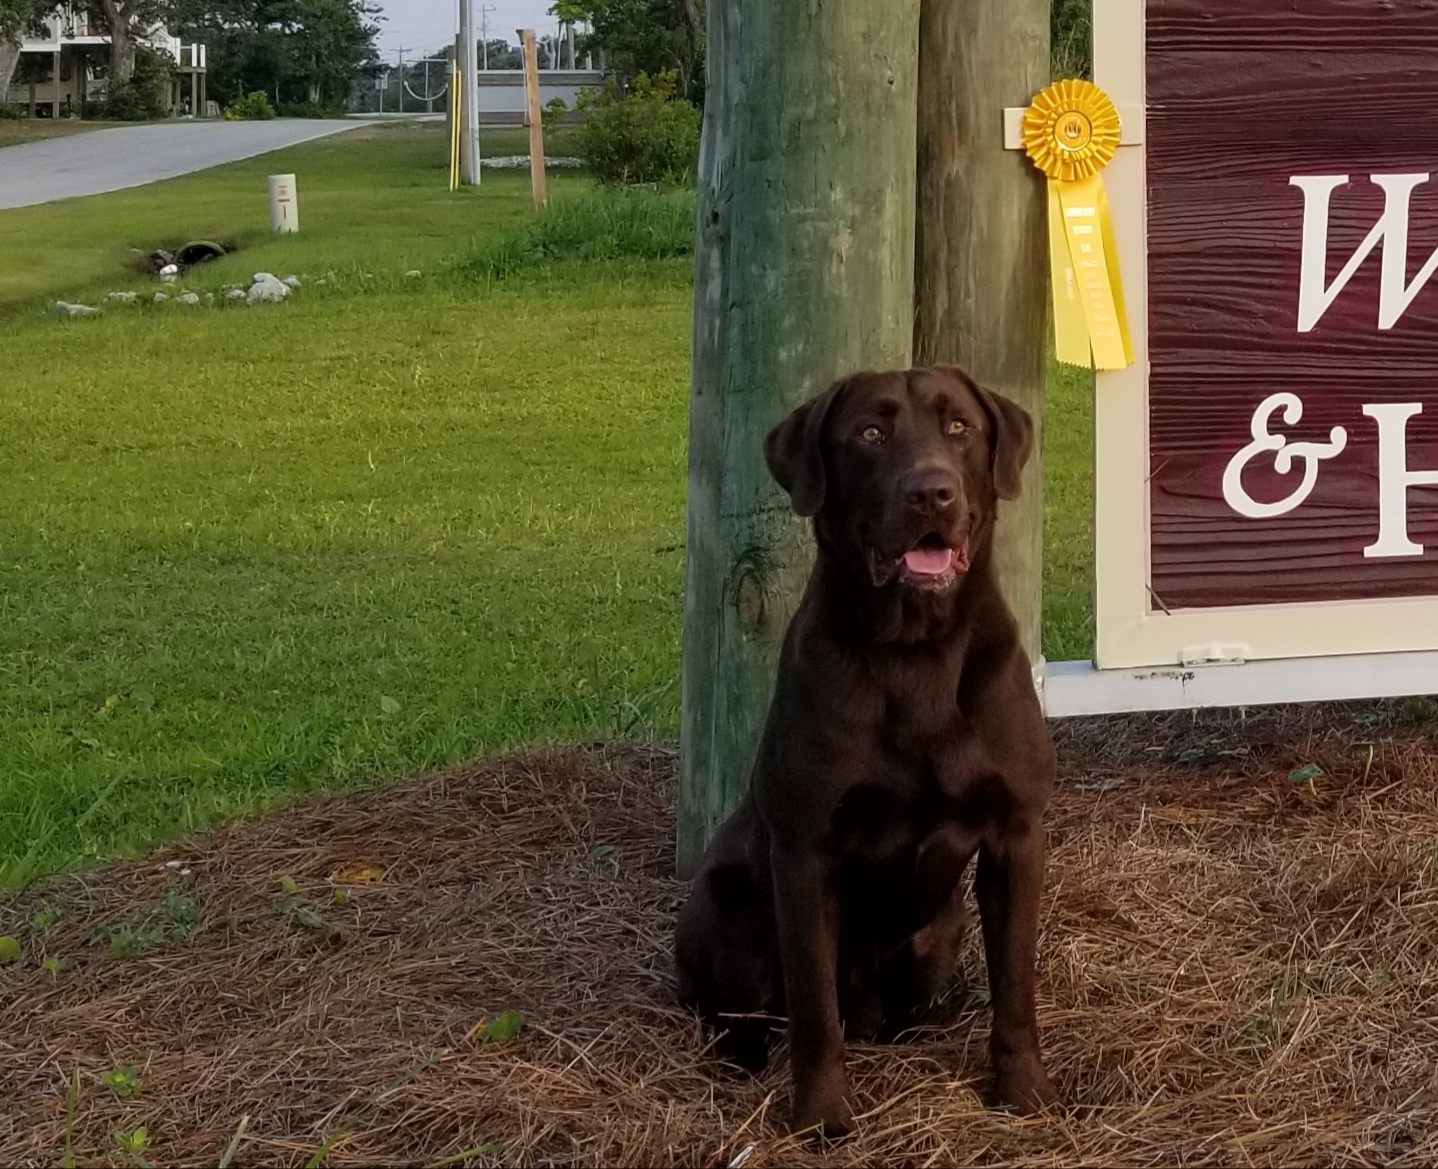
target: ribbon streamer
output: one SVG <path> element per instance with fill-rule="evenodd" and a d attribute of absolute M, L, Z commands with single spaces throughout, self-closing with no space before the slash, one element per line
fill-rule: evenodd
<path fill-rule="evenodd" d="M 1049 241 L 1053 292 L 1056 356 L 1065 363 L 1107 369 L 1123 369 L 1135 359 L 1127 321 L 1116 244 L 1101 171 L 1114 155 L 1122 135 L 1118 113 L 1112 101 L 1097 86 L 1082 80 L 1063 80 L 1044 88 L 1025 112 L 1022 137 L 1027 155 L 1048 178 Z"/>

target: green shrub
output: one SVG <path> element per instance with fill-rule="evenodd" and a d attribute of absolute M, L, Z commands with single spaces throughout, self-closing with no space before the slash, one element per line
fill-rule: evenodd
<path fill-rule="evenodd" d="M 267 94 L 262 91 L 253 91 L 225 106 L 224 117 L 228 120 L 266 120 L 276 118 L 276 113 Z"/>
<path fill-rule="evenodd" d="M 699 149 L 699 112 L 690 102 L 674 98 L 677 75 L 672 70 L 652 76 L 638 73 L 628 93 L 622 93 L 612 76 L 601 89 L 583 92 L 578 107 L 587 116 L 577 132 L 577 153 L 598 179 L 607 184 L 660 183 L 689 185 L 694 182 Z"/>
<path fill-rule="evenodd" d="M 504 278 L 526 267 L 562 259 L 603 262 L 626 259 L 661 260 L 692 254 L 694 242 L 694 194 L 686 190 L 658 191 L 638 188 L 627 190 L 602 190 L 580 197 L 558 201 L 524 229 L 499 237 L 473 254 L 460 268 L 464 274 L 487 278 Z"/>
<path fill-rule="evenodd" d="M 171 83 L 175 74 L 175 66 L 168 56 L 145 48 L 138 48 L 136 54 L 134 71 L 129 81 L 111 85 L 101 99 L 91 103 L 87 102 L 83 111 L 84 116 L 108 120 L 131 121 L 155 120 L 166 116 Z"/>
<path fill-rule="evenodd" d="M 285 117 L 322 119 L 343 116 L 343 107 L 326 106 L 324 103 L 309 100 L 281 103 L 279 114 Z"/>

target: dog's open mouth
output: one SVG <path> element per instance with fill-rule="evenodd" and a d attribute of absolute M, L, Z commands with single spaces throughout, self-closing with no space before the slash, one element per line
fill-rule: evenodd
<path fill-rule="evenodd" d="M 891 559 L 871 550 L 871 572 L 875 586 L 881 587 L 896 580 L 906 584 L 923 588 L 942 588 L 951 583 L 970 568 L 967 541 L 956 547 L 951 545 L 936 531 L 924 536 L 902 555 Z"/>

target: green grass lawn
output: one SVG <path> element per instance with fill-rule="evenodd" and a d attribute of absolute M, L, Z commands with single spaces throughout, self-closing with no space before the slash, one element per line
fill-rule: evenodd
<path fill-rule="evenodd" d="M 500 281 L 455 277 L 455 263 L 532 218 L 527 173 L 487 172 L 479 190 L 446 192 L 444 127 L 380 126 L 138 190 L 0 214 L 0 498 L 0 874 L 5 882 L 145 847 L 156 839 L 313 790 L 401 774 L 510 744 L 676 732 L 681 610 L 690 297 L 688 260 L 540 265 Z M 1049 657 L 1087 654 L 1087 391 L 1079 377 L 1056 377 L 1049 426 Z M 261 269 L 308 278 L 285 305 L 120 305 L 93 319 L 62 320 L 43 312 L 52 298 L 93 300 L 113 289 L 155 290 L 128 253 L 198 237 L 238 244 L 237 255 L 195 271 L 186 287 L 217 292 Z M 302 233 L 275 239 L 268 234 L 265 175 L 281 169 L 298 174 Z M 550 174 L 556 202 L 589 187 L 578 175 Z M 486 154 L 522 153 L 522 137 L 488 136 Z"/>
<path fill-rule="evenodd" d="M 29 118 L 15 119 L 0 117 L 0 147 L 64 136 L 117 125 L 113 122 L 81 121 L 75 119 Z"/>
<path fill-rule="evenodd" d="M 336 268 L 377 266 L 398 273 L 450 259 L 497 230 L 518 223 L 532 212 L 527 173 L 483 171 L 480 187 L 449 194 L 446 185 L 446 143 L 442 125 L 389 122 L 348 131 L 342 135 L 192 175 L 102 195 L 0 212 L 0 314 L 49 296 L 83 301 L 113 290 L 158 287 L 143 269 L 143 256 L 158 247 L 173 247 L 195 239 L 214 239 L 241 250 L 230 262 L 198 271 L 190 286 L 204 288 L 269 267 L 318 274 Z M 296 170 L 302 232 L 277 239 L 269 231 L 267 177 L 282 165 Z M 482 136 L 485 154 L 528 153 L 523 131 L 499 130 Z M 581 181 L 571 174 L 555 173 L 549 183 L 559 193 Z"/>

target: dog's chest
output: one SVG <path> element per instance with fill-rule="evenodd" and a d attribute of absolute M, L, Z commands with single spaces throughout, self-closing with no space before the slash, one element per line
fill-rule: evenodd
<path fill-rule="evenodd" d="M 982 838 L 982 828 L 965 817 L 962 805 L 947 797 L 935 779 L 895 783 L 892 774 L 888 782 L 864 784 L 849 789 L 832 812 L 833 842 L 847 918 L 870 934 L 909 933 L 929 920 L 947 900 Z"/>
<path fill-rule="evenodd" d="M 983 752 L 954 710 L 946 719 L 886 719 L 886 732 L 872 739 L 861 763 L 850 772 L 848 785 L 832 809 L 832 829 L 840 852 L 882 863 L 890 858 L 904 865 L 935 832 L 978 832 L 991 814 L 992 795 L 982 763 Z"/>

